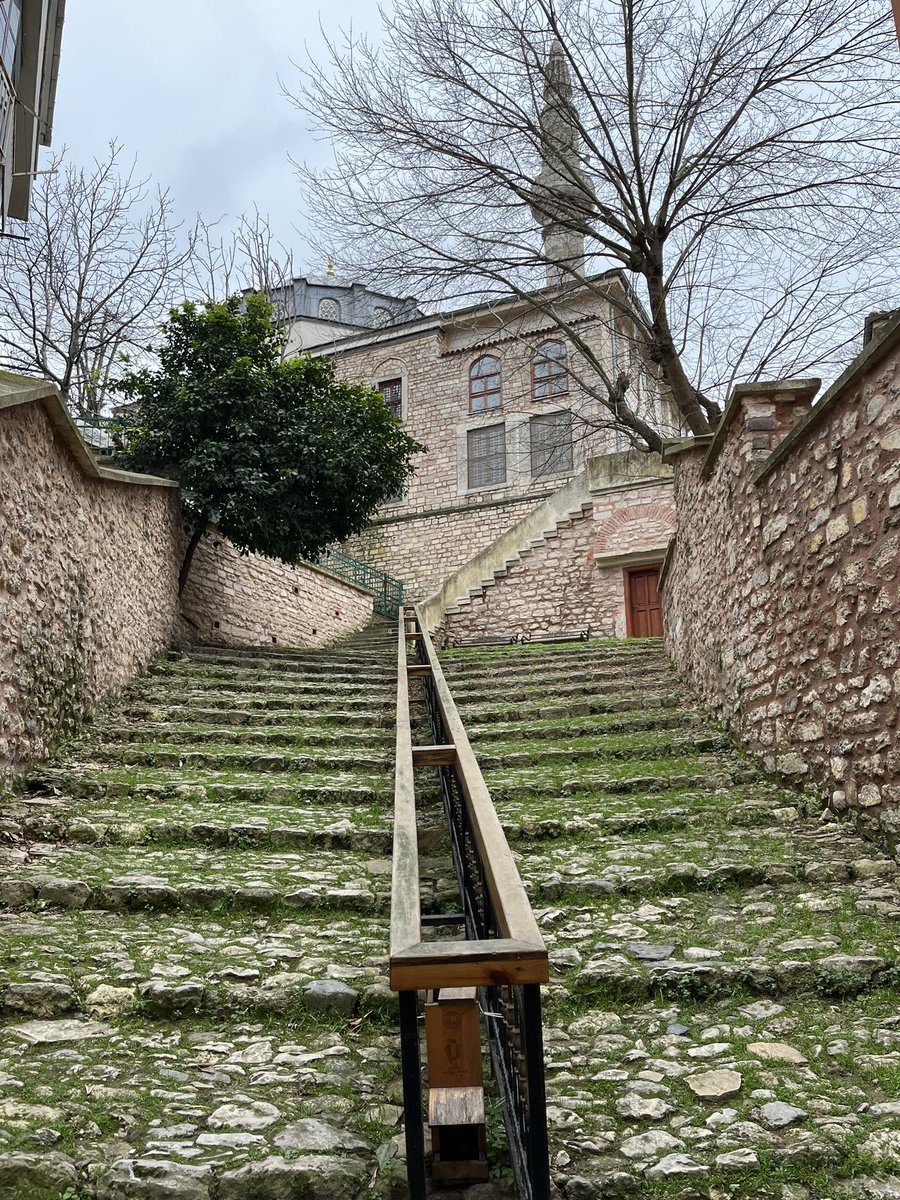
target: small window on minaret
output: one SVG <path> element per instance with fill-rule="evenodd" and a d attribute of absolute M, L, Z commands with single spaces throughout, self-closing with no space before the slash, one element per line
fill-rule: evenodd
<path fill-rule="evenodd" d="M 548 400 L 568 393 L 569 387 L 565 344 L 549 339 L 537 347 L 532 362 L 532 400 Z"/>
<path fill-rule="evenodd" d="M 469 375 L 469 408 L 471 412 L 478 412 L 501 407 L 501 365 L 499 359 L 491 355 L 485 355 L 471 365 Z"/>

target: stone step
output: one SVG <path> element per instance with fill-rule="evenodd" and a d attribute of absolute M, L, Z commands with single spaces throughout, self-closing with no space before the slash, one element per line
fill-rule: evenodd
<path fill-rule="evenodd" d="M 524 738 L 520 742 L 484 738 L 476 746 L 479 763 L 484 771 L 508 767 L 539 767 L 586 760 L 599 765 L 611 760 L 632 759 L 660 760 L 669 757 L 683 758 L 693 754 L 704 754 L 730 750 L 730 742 L 726 735 L 688 733 L 686 737 L 678 731 L 656 731 L 646 730 L 638 734 L 612 734 L 569 738 L 562 744 Z"/>
<path fill-rule="evenodd" d="M 596 695 L 587 693 L 575 694 L 562 703 L 554 700 L 555 692 L 543 699 L 539 697 L 513 704 L 499 699 L 484 704 L 474 698 L 464 705 L 459 705 L 467 727 L 495 722 L 508 723 L 520 715 L 525 722 L 533 719 L 553 721 L 576 717 L 631 712 L 679 710 L 686 693 L 681 689 L 668 689 L 663 691 L 638 694 L 624 694 L 618 691 Z"/>
<path fill-rule="evenodd" d="M 786 996 L 777 1004 L 738 992 L 710 1002 L 674 997 L 662 1001 L 570 1006 L 552 1002 L 544 1008 L 551 1161 L 563 1152 L 584 1182 L 585 1195 L 727 1196 L 740 1200 L 820 1200 L 884 1200 L 897 1194 L 892 1143 L 896 1138 L 898 1105 L 892 1079 L 900 1056 L 896 1014 L 886 988 L 836 1006 L 830 996 Z M 591 1144 L 602 1147 L 602 1155 L 576 1157 L 572 1151 Z"/>
<path fill-rule="evenodd" d="M 721 754 L 639 761 L 615 760 L 600 764 L 590 759 L 563 765 L 555 764 L 542 769 L 533 767 L 485 769 L 485 778 L 493 800 L 499 807 L 504 801 L 546 796 L 563 798 L 598 793 L 626 794 L 674 790 L 695 789 L 702 792 L 716 791 L 755 778 L 755 771 L 737 758 L 730 760 Z"/>
<path fill-rule="evenodd" d="M 451 682 L 451 687 L 458 704 L 465 704 L 470 697 L 488 699 L 495 693 L 521 695 L 537 691 L 566 692 L 613 688 L 624 691 L 642 688 L 659 688 L 668 684 L 677 684 L 677 679 L 668 667 L 639 669 L 626 673 L 614 670 L 574 671 L 561 672 L 558 679 L 545 672 L 530 672 L 524 675 L 515 676 L 496 673 L 483 680 L 464 680 Z"/>
<path fill-rule="evenodd" d="M 157 704 L 134 702 L 125 703 L 118 711 L 118 717 L 132 721 L 153 721 L 158 724 L 213 726 L 266 726 L 289 731 L 308 732 L 312 730 L 359 729 L 387 729 L 395 724 L 395 715 L 383 709 L 379 711 L 363 704 L 350 709 L 344 703 L 340 707 L 316 708 L 279 701 L 271 709 L 266 707 L 266 697 L 261 697 L 245 707 L 236 707 L 225 698 L 220 707 L 209 707 L 209 701 L 216 698 L 203 695 L 195 704 Z"/>
<path fill-rule="evenodd" d="M 183 691 L 236 695 L 260 693 L 283 696 L 318 697 L 329 700 L 345 696 L 357 699 L 368 699 L 376 703 L 386 702 L 396 693 L 396 682 L 392 681 L 381 684 L 334 680 L 327 677 L 300 677 L 267 676 L 250 672 L 244 676 L 212 677 L 186 672 L 182 674 L 148 676 L 129 689 L 128 696 L 152 696 L 176 694 Z"/>
<path fill-rule="evenodd" d="M 534 641 L 525 644 L 499 645 L 494 644 L 448 649 L 441 652 L 440 658 L 446 672 L 469 675 L 500 667 L 512 669 L 532 669 L 539 665 L 551 667 L 561 662 L 595 664 L 606 662 L 623 666 L 644 661 L 667 662 L 662 639 L 631 639 L 627 641 L 606 639 L 559 643 Z"/>
<path fill-rule="evenodd" d="M 109 769 L 93 773 L 56 768 L 48 768 L 28 780 L 28 790 L 39 795 L 57 792 L 83 799 L 95 799 L 136 797 L 144 800 L 202 796 L 211 801 L 253 805 L 258 802 L 291 806 L 308 803 L 328 805 L 346 803 L 371 804 L 392 795 L 389 774 L 376 778 L 322 776 L 254 775 L 245 773 L 238 777 L 206 771 L 176 773 L 159 771 L 126 772 Z"/>
<path fill-rule="evenodd" d="M 446 677 L 455 686 L 475 686 L 483 682 L 489 682 L 499 676 L 505 679 L 521 681 L 536 677 L 575 677 L 586 682 L 596 675 L 627 677 L 635 672 L 643 674 L 654 672 L 672 674 L 672 668 L 665 656 L 655 653 L 633 654 L 626 656 L 575 655 L 555 656 L 545 663 L 536 659 L 521 663 L 510 661 L 507 657 L 484 661 L 480 666 L 471 668 L 448 656 L 451 652 L 443 652 L 440 657 Z"/>
<path fill-rule="evenodd" d="M 671 688 L 679 705 L 688 700 L 687 694 L 675 680 L 669 681 L 665 678 L 649 678 L 645 680 L 611 678 L 586 685 L 578 682 L 550 683 L 537 680 L 524 684 L 498 680 L 494 683 L 477 689 L 460 689 L 454 686 L 452 690 L 464 718 L 468 718 L 470 704 L 478 708 L 492 702 L 507 702 L 541 704 L 561 704 L 570 701 L 579 705 L 590 704 L 602 697 L 616 696 L 653 697 Z"/>
<path fill-rule="evenodd" d="M 500 739 L 521 737 L 527 741 L 563 741 L 572 737 L 678 729 L 687 733 L 698 729 L 712 731 L 710 720 L 698 710 L 682 709 L 659 709 L 646 712 L 638 708 L 624 713 L 601 714 L 591 717 L 568 717 L 565 721 L 530 717 L 517 722 L 510 721 L 479 724 L 467 723 L 467 732 L 471 742 L 477 749 Z"/>
<path fill-rule="evenodd" d="M 284 728 L 260 727 L 221 720 L 218 724 L 206 727 L 186 724 L 180 726 L 167 722 L 164 731 L 165 745 L 253 745 L 285 747 L 301 750 L 308 748 L 344 748 L 350 746 L 364 750 L 378 751 L 391 745 L 393 732 L 386 729 L 345 729 L 338 723 L 331 727 L 306 729 L 297 727 Z M 129 743 L 158 743 L 162 740 L 160 725 L 121 722 L 92 726 L 91 737 L 96 743 L 118 745 Z"/>
<path fill-rule="evenodd" d="M 389 710 L 387 697 L 349 695 L 338 692 L 328 694 L 276 689 L 269 689 L 246 692 L 224 689 L 153 689 L 139 695 L 133 693 L 124 698 L 128 713 L 135 708 L 164 709 L 189 707 L 210 710 L 223 709 L 240 711 L 274 709 L 312 716 L 319 714 L 323 719 L 331 716 L 334 720 L 346 712 L 370 712 L 380 708 L 382 721 L 393 718 L 393 713 Z"/>
<path fill-rule="evenodd" d="M 385 770 L 392 766 L 392 757 L 385 751 L 376 752 L 356 748 L 346 754 L 320 747 L 305 753 L 261 753 L 259 748 L 230 744 L 212 746 L 202 750 L 188 749 L 178 744 L 170 745 L 162 742 L 156 746 L 144 748 L 128 744 L 123 746 L 107 743 L 93 746 L 84 759 L 86 765 L 105 764 L 194 771 L 207 768 L 213 771 L 249 771 L 255 774 L 276 772 L 281 773 L 302 774 L 306 772 L 344 772 L 357 770 L 369 773 Z"/>
<path fill-rule="evenodd" d="M 361 911 L 385 911 L 389 900 L 390 859 L 373 859 L 344 850 L 259 850 L 248 848 L 153 846 L 130 847 L 32 843 L 26 851 L 6 851 L 6 864 L 0 867 L 0 902 L 11 908 L 34 902 L 56 907 L 93 907 L 116 910 L 238 908 L 254 911 L 332 907 Z"/>
<path fill-rule="evenodd" d="M 245 656 L 230 658 L 223 655 L 213 657 L 195 653 L 183 654 L 173 652 L 163 659 L 155 660 L 148 668 L 148 674 L 168 676 L 189 673 L 197 676 L 226 677 L 259 674 L 275 676 L 298 674 L 311 677 L 325 676 L 336 681 L 351 681 L 368 678 L 376 681 L 396 677 L 396 663 L 386 657 L 365 664 L 355 657 L 339 660 L 318 656 L 306 658 L 283 659 Z"/>

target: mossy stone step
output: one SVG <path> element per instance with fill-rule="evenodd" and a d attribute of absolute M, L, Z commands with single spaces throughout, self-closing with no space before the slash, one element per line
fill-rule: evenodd
<path fill-rule="evenodd" d="M 342 692 L 339 688 L 332 692 L 306 691 L 288 688 L 276 688 L 244 691 L 227 688 L 210 689 L 145 687 L 128 695 L 125 702 L 130 705 L 142 703 L 167 707 L 180 706 L 247 709 L 281 709 L 304 713 L 327 713 L 381 708 L 385 713 L 389 710 L 387 697 Z"/>
<path fill-rule="evenodd" d="M 687 700 L 687 693 L 682 689 L 671 688 L 664 691 L 638 694 L 623 693 L 619 690 L 598 696 L 591 692 L 575 693 L 564 702 L 558 701 L 553 693 L 512 704 L 505 699 L 484 703 L 475 698 L 458 705 L 467 728 L 494 722 L 508 723 L 516 719 L 517 713 L 526 722 L 531 719 L 558 721 L 572 717 L 666 710 L 679 710 Z"/>
<path fill-rule="evenodd" d="M 479 744 L 477 755 L 483 770 L 515 766 L 540 768 L 544 764 L 588 760 L 600 766 L 609 761 L 644 759 L 658 761 L 668 757 L 685 758 L 694 754 L 703 755 L 730 750 L 731 744 L 726 735 L 720 734 L 678 736 L 674 733 L 645 731 L 640 735 L 607 735 L 566 739 L 562 744 L 543 741 L 531 742 L 525 739 L 511 745 L 484 740 Z"/>
<path fill-rule="evenodd" d="M 313 680 L 326 678 L 335 683 L 359 684 L 368 683 L 372 686 L 387 685 L 396 677 L 396 669 L 387 664 L 379 667 L 331 663 L 320 661 L 289 663 L 270 662 L 260 659 L 247 659 L 237 663 L 231 663 L 220 659 L 206 662 L 188 657 L 168 660 L 157 660 L 150 664 L 147 673 L 149 677 L 176 678 L 187 675 L 194 678 L 211 680 L 253 678 L 289 679 L 295 677 Z"/>
<path fill-rule="evenodd" d="M 620 673 L 615 671 L 586 673 L 582 678 L 578 672 L 565 671 L 556 679 L 546 672 L 539 672 L 519 678 L 508 678 L 497 672 L 482 681 L 455 682 L 451 687 L 457 704 L 464 705 L 471 696 L 486 700 L 497 694 L 513 697 L 525 697 L 538 693 L 565 696 L 586 691 L 608 693 L 612 690 L 627 694 L 643 690 L 658 691 L 667 684 L 676 684 L 677 680 L 670 670 Z"/>
<path fill-rule="evenodd" d="M 59 768 L 46 770 L 28 781 L 28 790 L 38 795 L 59 792 L 81 799 L 110 799 L 132 797 L 144 799 L 171 799 L 181 795 L 221 802 L 254 804 L 258 801 L 288 806 L 307 803 L 332 804 L 354 803 L 369 805 L 390 795 L 388 778 L 364 781 L 351 777 L 343 778 L 245 775 L 238 779 L 210 772 L 180 773 L 158 772 L 154 778 L 149 771 L 131 775 L 121 775 L 112 770 L 94 773 Z"/>
<path fill-rule="evenodd" d="M 224 744 L 278 746 L 302 749 L 309 747 L 321 748 L 348 747 L 377 751 L 391 746 L 392 739 L 389 731 L 380 729 L 345 729 L 338 721 L 332 726 L 304 728 L 276 728 L 248 725 L 235 727 L 236 723 L 221 722 L 208 726 L 167 723 L 163 732 L 158 724 L 124 723 L 120 721 L 92 727 L 91 739 L 101 744 L 149 743 L 156 744 L 163 740 L 168 745 L 202 746 Z"/>
<path fill-rule="evenodd" d="M 301 774 L 305 772 L 356 771 L 370 773 L 388 769 L 392 764 L 387 753 L 358 750 L 343 754 L 327 749 L 304 753 L 262 753 L 259 748 L 225 744 L 200 750 L 165 744 L 144 748 L 130 744 L 123 746 L 105 743 L 90 748 L 88 761 L 92 764 L 105 763 L 168 769 L 228 771 L 249 771 L 255 774 L 284 773 Z"/>
<path fill-rule="evenodd" d="M 663 730 L 683 730 L 686 734 L 698 729 L 713 733 L 716 729 L 703 712 L 687 709 L 642 711 L 638 706 L 628 712 L 603 714 L 581 717 L 570 717 L 565 721 L 532 717 L 518 722 L 500 722 L 481 724 L 467 723 L 467 732 L 471 742 L 476 749 L 502 739 L 520 738 L 524 741 L 555 741 L 564 742 L 572 738 L 614 734 L 633 734 Z"/>
<path fill-rule="evenodd" d="M 240 708 L 224 700 L 221 707 L 204 707 L 207 697 L 203 698 L 194 705 L 154 705 L 147 703 L 126 703 L 116 714 L 122 718 L 141 722 L 151 720 L 159 724 L 187 725 L 194 723 L 200 726 L 268 726 L 281 730 L 311 731 L 315 729 L 332 729 L 336 723 L 351 729 L 386 729 L 394 724 L 393 713 L 364 706 L 348 711 L 344 705 L 339 708 L 306 709 L 284 704 L 269 710 L 263 706 Z"/>

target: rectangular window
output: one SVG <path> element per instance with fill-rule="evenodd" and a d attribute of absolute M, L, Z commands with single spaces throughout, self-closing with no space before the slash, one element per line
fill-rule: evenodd
<path fill-rule="evenodd" d="M 390 412 L 398 418 L 402 418 L 402 379 L 398 378 L 380 382 L 376 385 L 377 389 L 381 393 Z"/>
<path fill-rule="evenodd" d="M 571 473 L 573 466 L 573 448 L 572 415 L 568 410 L 534 417 L 530 420 L 531 462 L 531 473 L 533 478 L 551 477 Z"/>
<path fill-rule="evenodd" d="M 505 425 L 499 424 L 470 430 L 467 435 L 467 457 L 468 489 L 483 488 L 504 484 L 506 480 L 506 458 Z"/>

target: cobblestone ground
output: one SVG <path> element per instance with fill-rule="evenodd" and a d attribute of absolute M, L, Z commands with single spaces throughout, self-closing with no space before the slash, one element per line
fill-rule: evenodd
<path fill-rule="evenodd" d="M 817 803 L 764 779 L 696 709 L 667 666 L 660 642 L 459 649 L 444 654 L 445 669 L 518 861 L 550 951 L 553 979 L 546 993 L 545 1026 L 553 1176 L 568 1200 L 621 1196 L 724 1200 L 827 1200 L 900 1197 L 900 893 L 896 863 L 821 812 Z"/>
<path fill-rule="evenodd" d="M 394 1001 L 386 986 L 396 655 L 393 629 L 382 627 L 329 650 L 261 653 L 212 651 L 172 657 L 126 690 L 118 705 L 2 806 L 0 892 L 0 1199 L 9 1200 L 272 1200 L 311 1196 L 345 1200 L 402 1193 L 405 1174 L 397 1158 L 401 1112 Z M 426 906 L 440 886 L 424 878 Z"/>

